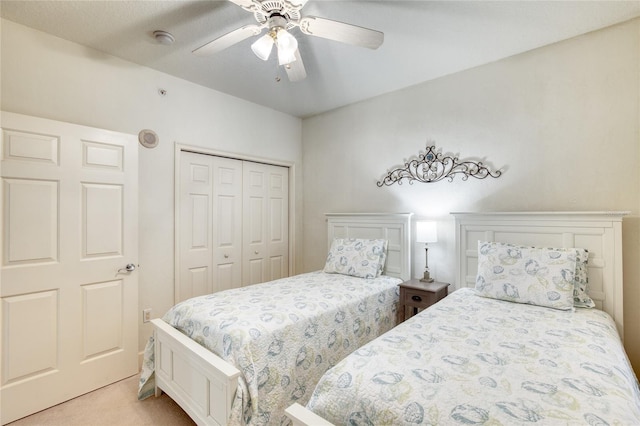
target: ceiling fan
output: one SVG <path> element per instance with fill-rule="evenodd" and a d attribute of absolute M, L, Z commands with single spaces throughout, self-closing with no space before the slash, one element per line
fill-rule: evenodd
<path fill-rule="evenodd" d="M 279 64 L 285 67 L 288 76 L 291 81 L 298 81 L 306 78 L 306 71 L 299 52 L 296 38 L 287 31 L 298 26 L 304 34 L 320 37 L 353 45 L 374 49 L 378 48 L 383 42 L 384 34 L 378 31 L 354 25 L 315 16 L 302 16 L 300 10 L 309 0 L 228 0 L 254 14 L 257 24 L 246 25 L 219 37 L 194 50 L 193 53 L 199 55 L 209 55 L 223 50 L 252 36 L 257 36 L 266 28 L 267 32 L 251 45 L 252 51 L 261 59 L 267 61 L 275 44 L 277 52 Z"/>

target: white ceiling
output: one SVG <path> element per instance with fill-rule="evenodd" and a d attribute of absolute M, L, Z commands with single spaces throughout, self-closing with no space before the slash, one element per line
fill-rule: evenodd
<path fill-rule="evenodd" d="M 198 57 L 190 52 L 207 42 L 241 26 L 256 23 L 253 15 L 231 2 L 206 0 L 170 1 L 121 0 L 97 1 L 24 1 L 1 0 L 0 7 L 3 18 L 79 43 L 127 60 L 299 117 L 305 117 L 500 59 L 618 23 L 640 16 L 640 0 L 632 1 L 342 1 L 310 0 L 302 10 L 302 15 L 313 15 L 383 31 L 386 39 L 379 49 L 371 50 L 302 34 L 297 27 L 291 31 L 299 41 L 299 49 L 307 71 L 307 79 L 296 83 L 290 82 L 274 55 L 265 63 L 250 51 L 251 38 L 212 56 Z M 172 46 L 159 45 L 152 36 L 153 30 L 163 30 L 174 34 L 175 42 Z"/>

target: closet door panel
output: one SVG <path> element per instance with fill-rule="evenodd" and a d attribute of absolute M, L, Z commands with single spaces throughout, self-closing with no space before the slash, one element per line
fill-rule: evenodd
<path fill-rule="evenodd" d="M 268 180 L 269 184 L 267 197 L 269 207 L 267 217 L 268 222 L 267 235 L 267 246 L 269 261 L 269 279 L 276 279 L 288 276 L 288 252 L 289 248 L 288 237 L 288 169 L 283 167 L 274 166 L 270 166 Z"/>
<path fill-rule="evenodd" d="M 195 296 L 211 293 L 212 283 L 212 257 L 211 234 L 212 216 L 211 212 L 212 196 L 212 184 L 213 162 L 211 157 L 182 151 L 180 169 L 180 194 L 179 221 L 180 231 L 179 254 L 179 283 L 176 287 L 176 303 Z"/>
<path fill-rule="evenodd" d="M 212 156 L 214 168 L 213 195 L 213 234 L 212 238 L 214 243 L 213 256 L 214 269 L 213 292 L 242 286 L 242 214 L 243 168 L 242 161 L 238 160 Z"/>
<path fill-rule="evenodd" d="M 248 162 L 244 162 L 243 167 L 244 184 L 243 189 L 243 274 L 243 285 L 249 285 L 263 282 L 268 280 L 268 264 L 265 260 L 267 255 L 267 230 L 268 172 L 269 166 L 263 164 Z"/>

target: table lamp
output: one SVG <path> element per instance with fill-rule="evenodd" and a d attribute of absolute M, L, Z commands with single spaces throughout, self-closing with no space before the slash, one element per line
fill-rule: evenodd
<path fill-rule="evenodd" d="M 432 243 L 437 242 L 437 229 L 435 221 L 420 221 L 416 223 L 416 241 L 420 243 L 425 243 L 425 269 L 423 278 L 419 281 L 426 282 L 432 282 L 435 280 L 430 277 L 430 273 L 428 265 L 428 243 Z"/>

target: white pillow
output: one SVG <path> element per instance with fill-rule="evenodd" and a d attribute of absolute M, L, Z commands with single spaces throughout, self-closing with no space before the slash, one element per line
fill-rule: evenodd
<path fill-rule="evenodd" d="M 346 238 L 342 239 L 334 239 L 328 254 L 324 270 L 324 272 L 331 273 L 336 273 L 365 278 L 375 278 L 383 271 L 386 256 L 387 240 L 379 239 L 359 239 Z"/>
<path fill-rule="evenodd" d="M 478 271 L 475 288 L 481 296 L 521 303 L 543 306 L 563 310 L 572 310 L 574 303 L 574 283 L 576 267 L 576 249 L 527 247 L 503 243 L 478 241 Z"/>

